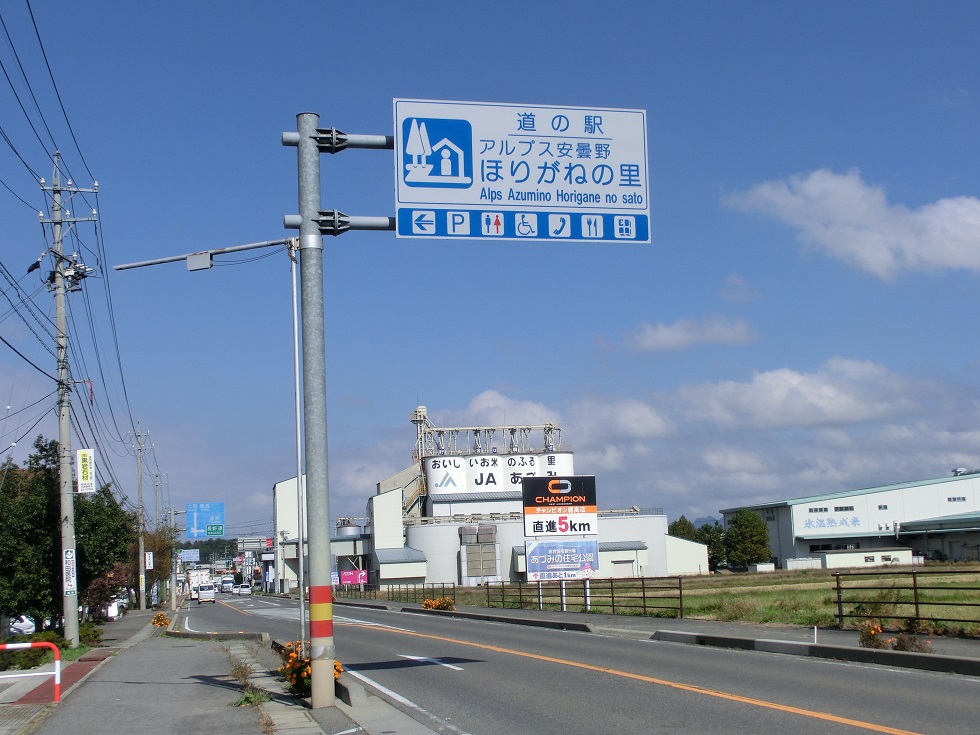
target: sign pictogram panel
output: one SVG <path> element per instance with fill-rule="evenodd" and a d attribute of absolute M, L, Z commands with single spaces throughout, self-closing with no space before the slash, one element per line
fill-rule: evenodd
<path fill-rule="evenodd" d="M 399 237 L 421 237 L 555 241 L 650 242 L 649 180 L 645 111 L 641 110 L 396 99 L 394 103 L 395 132 L 396 232 Z"/>

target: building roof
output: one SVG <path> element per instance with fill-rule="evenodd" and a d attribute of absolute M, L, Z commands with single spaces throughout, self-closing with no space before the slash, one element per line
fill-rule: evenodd
<path fill-rule="evenodd" d="M 977 530 L 980 525 L 980 511 L 972 512 L 904 522 L 899 526 L 902 533 L 936 531 L 964 531 Z"/>
<path fill-rule="evenodd" d="M 443 503 L 477 502 L 496 501 L 522 501 L 522 491 L 509 491 L 507 492 L 454 493 L 447 493 L 431 494 L 428 496 L 432 504 Z"/>
<path fill-rule="evenodd" d="M 410 563 L 427 561 L 425 554 L 421 551 L 407 546 L 400 548 L 386 548 L 376 549 L 374 552 L 380 564 Z"/>
<path fill-rule="evenodd" d="M 643 541 L 614 541 L 610 542 L 599 542 L 598 547 L 599 552 L 643 550 L 647 550 L 648 546 Z M 526 546 L 514 546 L 513 550 L 517 555 L 522 556 L 526 554 Z"/>
<path fill-rule="evenodd" d="M 888 485 L 837 492 L 759 504 L 734 507 L 720 510 L 721 514 L 737 512 L 742 509 L 760 509 L 782 507 L 821 502 L 870 494 L 941 484 L 969 479 L 976 479 L 975 474 L 969 474 L 893 484 Z"/>
<path fill-rule="evenodd" d="M 832 555 L 860 554 L 865 555 L 884 553 L 911 552 L 908 547 L 876 547 L 864 549 L 841 549 L 814 551 L 813 554 Z"/>

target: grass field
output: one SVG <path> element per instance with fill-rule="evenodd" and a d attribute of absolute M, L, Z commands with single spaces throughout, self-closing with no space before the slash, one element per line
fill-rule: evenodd
<path fill-rule="evenodd" d="M 856 628 L 870 620 L 880 623 L 886 630 L 911 630 L 937 635 L 980 637 L 980 564 L 932 564 L 925 567 L 887 568 L 887 574 L 876 574 L 869 570 L 833 570 L 843 573 L 843 609 L 846 616 L 844 627 Z M 837 579 L 830 570 L 813 570 L 718 574 L 683 578 L 683 616 L 689 618 L 827 627 L 836 627 L 838 614 Z M 635 580 L 615 580 L 616 611 L 628 614 L 644 614 Z M 593 612 L 611 612 L 609 588 L 611 580 L 593 580 L 589 608 Z M 456 605 L 486 606 L 487 589 L 456 587 Z M 581 581 L 566 584 L 566 602 L 568 610 L 585 611 Z M 520 605 L 513 597 L 491 602 L 493 606 L 537 607 L 530 585 L 525 585 Z M 551 585 L 544 593 L 545 604 L 558 605 L 557 586 Z M 673 615 L 674 598 L 664 603 L 665 609 L 649 611 L 645 614 Z M 920 620 L 914 622 L 917 601 Z M 912 572 L 916 572 L 915 590 L 912 585 Z"/>

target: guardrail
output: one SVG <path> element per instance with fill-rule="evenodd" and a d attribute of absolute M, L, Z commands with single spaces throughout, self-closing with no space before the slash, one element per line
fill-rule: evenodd
<path fill-rule="evenodd" d="M 0 674 L 0 679 L 11 678 L 19 678 L 35 676 L 54 676 L 54 703 L 60 703 L 61 671 L 61 666 L 60 649 L 54 643 L 45 641 L 18 643 L 0 644 L 0 651 L 7 650 L 14 650 L 38 647 L 44 647 L 49 648 L 53 651 L 54 657 L 54 672 L 49 672 L 45 671 L 39 672 L 24 672 L 13 674 Z"/>
<path fill-rule="evenodd" d="M 504 583 L 486 583 L 486 606 L 490 607 L 569 611 L 573 609 L 590 612 L 618 614 L 655 615 L 683 618 L 683 579 L 679 577 L 647 578 L 593 579 Z"/>
<path fill-rule="evenodd" d="M 845 618 L 855 618 L 909 621 L 916 627 L 923 621 L 939 623 L 950 622 L 980 624 L 980 580 L 980 574 L 976 571 L 944 570 L 929 571 L 913 570 L 891 570 L 878 572 L 835 572 L 837 613 L 838 625 L 843 627 Z"/>

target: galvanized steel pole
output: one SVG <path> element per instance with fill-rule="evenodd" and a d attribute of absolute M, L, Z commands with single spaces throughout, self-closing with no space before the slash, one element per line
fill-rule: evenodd
<path fill-rule="evenodd" d="M 323 275 L 323 239 L 318 224 L 320 200 L 320 166 L 317 142 L 318 115 L 314 113 L 297 114 L 298 184 L 300 223 L 300 267 L 302 323 L 304 420 L 306 472 L 307 522 L 309 534 L 310 647 L 313 709 L 335 705 L 333 621 L 328 473 Z"/>
<path fill-rule="evenodd" d="M 64 637 L 73 648 L 80 644 L 78 612 L 77 567 L 71 446 L 70 405 L 70 377 L 68 365 L 68 334 L 66 306 L 65 261 L 63 254 L 63 220 L 62 193 L 59 167 L 60 155 L 56 153 L 54 159 L 52 213 L 54 254 L 55 258 L 54 283 L 56 306 L 56 322 L 59 436 L 59 466 L 61 537 L 63 573 L 63 601 Z"/>

